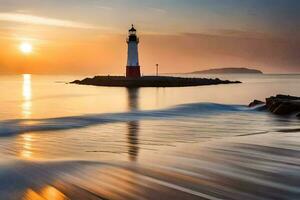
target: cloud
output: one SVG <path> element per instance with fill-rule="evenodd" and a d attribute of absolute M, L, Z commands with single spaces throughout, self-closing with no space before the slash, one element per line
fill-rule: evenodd
<path fill-rule="evenodd" d="M 5 21 L 30 24 L 41 25 L 52 26 L 61 27 L 72 28 L 91 29 L 102 29 L 104 28 L 100 27 L 84 23 L 76 22 L 77 21 L 64 20 L 53 18 L 43 17 L 32 15 L 16 13 L 0 13 L 0 21 Z"/>

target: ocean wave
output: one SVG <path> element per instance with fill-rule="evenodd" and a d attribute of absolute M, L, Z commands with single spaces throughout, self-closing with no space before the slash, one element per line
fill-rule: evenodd
<path fill-rule="evenodd" d="M 61 117 L 57 118 L 33 119 L 16 119 L 12 120 L 0 121 L 0 136 L 8 136 L 21 133 L 42 131 L 61 130 L 70 129 L 81 128 L 94 125 L 119 122 L 123 122 L 145 120 L 151 120 L 170 119 L 182 117 L 191 117 L 195 116 L 200 117 L 216 114 L 224 114 L 230 112 L 248 112 L 255 111 L 255 109 L 250 109 L 245 106 L 237 105 L 229 105 L 210 103 L 195 103 L 193 104 L 186 104 L 173 107 L 167 109 L 147 111 L 135 111 L 120 113 L 95 114 L 76 116 Z"/>

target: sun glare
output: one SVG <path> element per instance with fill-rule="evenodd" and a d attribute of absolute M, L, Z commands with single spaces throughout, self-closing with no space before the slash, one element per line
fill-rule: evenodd
<path fill-rule="evenodd" d="M 31 44 L 27 42 L 24 42 L 20 44 L 20 48 L 19 46 L 21 52 L 25 54 L 30 54 L 32 51 L 32 45 Z"/>

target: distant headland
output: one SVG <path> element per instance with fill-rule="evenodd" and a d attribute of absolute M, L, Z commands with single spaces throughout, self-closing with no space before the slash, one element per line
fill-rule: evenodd
<path fill-rule="evenodd" d="M 263 72 L 259 70 L 255 69 L 243 68 L 216 68 L 215 69 L 211 69 L 200 71 L 196 71 L 190 73 L 194 74 L 263 74 Z"/>

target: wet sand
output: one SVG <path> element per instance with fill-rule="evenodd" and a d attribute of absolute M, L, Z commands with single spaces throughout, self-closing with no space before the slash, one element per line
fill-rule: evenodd
<path fill-rule="evenodd" d="M 275 132 L 264 134 L 230 138 L 199 144 L 184 144 L 178 147 L 176 151 L 170 154 L 151 155 L 151 161 L 146 157 L 138 162 L 105 162 L 83 161 L 40 161 L 36 162 L 15 160 L 1 162 L 0 171 L 0 189 L 1 199 L 116 199 L 176 199 L 180 200 L 187 199 L 243 199 L 247 200 L 260 199 L 297 199 L 300 194 L 300 146 L 294 140 L 298 133 L 290 132 L 282 136 Z M 136 156 L 132 151 L 132 157 Z"/>

